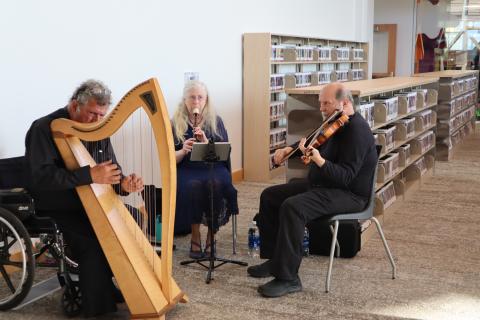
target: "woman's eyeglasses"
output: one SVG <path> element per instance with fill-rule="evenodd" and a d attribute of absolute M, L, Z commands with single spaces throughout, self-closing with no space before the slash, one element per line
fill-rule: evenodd
<path fill-rule="evenodd" d="M 199 100 L 200 101 L 204 101 L 206 97 L 201 95 L 191 95 L 187 97 L 189 98 L 188 99 L 191 101 Z"/>

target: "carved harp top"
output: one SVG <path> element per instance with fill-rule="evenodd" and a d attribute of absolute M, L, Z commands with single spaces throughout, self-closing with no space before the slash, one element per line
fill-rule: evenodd
<path fill-rule="evenodd" d="M 162 182 L 162 253 L 160 259 L 152 246 L 110 185 L 93 184 L 76 188 L 88 216 L 126 301 L 133 318 L 162 318 L 166 311 L 171 308 L 179 301 L 186 301 L 186 297 L 172 278 L 172 255 L 176 192 L 176 166 L 174 146 L 171 126 L 164 100 L 157 79 L 151 79 L 136 86 L 125 95 L 103 121 L 91 124 L 82 124 L 66 119 L 57 119 L 52 122 L 51 127 L 55 142 L 68 169 L 72 170 L 82 166 L 96 164 L 80 140 L 97 141 L 109 137 L 118 130 L 130 115 L 139 108 L 143 108 L 150 121 L 156 142 Z"/>

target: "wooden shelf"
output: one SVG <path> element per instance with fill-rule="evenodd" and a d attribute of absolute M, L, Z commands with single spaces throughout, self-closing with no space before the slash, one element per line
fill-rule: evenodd
<path fill-rule="evenodd" d="M 433 155 L 424 155 L 425 165 L 425 172 L 421 171 L 413 166 L 414 162 L 407 168 L 408 171 L 402 177 L 395 179 L 389 183 L 389 189 L 385 190 L 390 193 L 393 187 L 394 197 L 388 199 L 389 201 L 393 199 L 393 202 L 390 202 L 387 207 L 385 207 L 383 195 L 376 195 L 375 200 L 374 216 L 379 217 L 385 217 L 385 214 L 396 208 L 398 205 L 400 196 L 404 201 L 409 190 L 415 185 L 421 186 L 422 182 L 429 174 L 434 172 L 435 159 Z"/>
<path fill-rule="evenodd" d="M 413 115 L 420 112 L 431 108 L 436 106 L 438 104 L 434 103 L 432 103 L 422 108 L 419 108 L 409 113 L 400 115 L 393 119 L 386 122 L 379 123 L 374 125 L 371 130 L 375 130 L 383 127 L 390 124 L 394 123 L 394 122 L 399 120 Z"/>
<path fill-rule="evenodd" d="M 461 143 L 461 139 L 456 141 L 455 142 L 453 137 L 457 134 L 462 130 L 470 125 L 471 130 L 466 130 L 468 135 L 472 133 L 470 132 L 475 132 L 475 120 L 473 118 L 466 122 L 454 132 L 453 132 L 451 137 L 441 139 L 440 141 L 437 141 L 436 150 L 436 161 L 449 161 L 452 157 L 455 150 L 459 143 Z"/>
<path fill-rule="evenodd" d="M 450 117 L 439 118 L 437 113 L 437 118 L 439 121 L 442 120 L 451 120 L 449 119 L 453 118 L 461 113 L 466 110 L 472 107 L 472 106 L 476 106 L 477 103 L 476 102 L 467 106 L 460 109 L 456 112 L 450 115 L 448 116 Z"/>
<path fill-rule="evenodd" d="M 465 126 L 470 122 L 472 122 L 473 119 L 474 121 L 475 116 L 469 119 L 468 119 L 455 129 L 451 131 L 450 138 L 453 135 Z"/>
<path fill-rule="evenodd" d="M 371 130 L 375 130 L 383 127 L 390 124 L 394 123 L 394 122 L 413 115 L 420 112 L 431 108 L 436 106 L 436 103 L 432 103 L 432 104 L 426 106 L 422 108 L 419 108 L 409 113 L 400 115 L 393 119 L 386 122 L 379 123 L 374 125 Z"/>
<path fill-rule="evenodd" d="M 392 176 L 381 183 L 376 183 L 375 188 L 376 193 L 378 191 L 389 182 L 393 180 L 397 177 L 411 165 L 416 161 L 429 152 L 435 148 L 435 144 L 421 154 L 411 155 L 408 163 L 406 166 L 402 166 L 398 168 L 396 172 Z"/>
<path fill-rule="evenodd" d="M 478 91 L 478 88 L 474 88 L 476 89 L 471 89 L 460 93 L 456 95 L 452 96 L 452 99 L 455 99 L 468 93 Z M 449 101 L 448 99 L 447 101 Z"/>
<path fill-rule="evenodd" d="M 425 77 L 444 78 L 451 78 L 453 79 L 465 77 L 471 75 L 478 75 L 479 70 L 446 70 L 442 71 L 430 72 L 422 73 L 418 73 L 414 74 L 414 77 Z"/>
<path fill-rule="evenodd" d="M 418 77 L 390 77 L 388 78 L 383 78 L 368 80 L 359 80 L 345 83 L 346 88 L 349 89 L 354 96 L 362 97 L 378 95 L 382 93 L 394 91 L 407 88 L 423 86 L 437 82 L 438 78 L 430 77 L 426 78 Z M 319 94 L 325 85 L 318 86 L 315 86 L 303 88 L 288 89 L 284 90 L 289 94 Z"/>
<path fill-rule="evenodd" d="M 459 125 L 455 128 L 450 130 L 446 136 L 439 136 L 438 138 L 443 141 L 443 140 L 451 138 L 451 137 L 463 127 L 473 120 L 474 120 L 475 116 L 475 113 L 472 117 L 466 120 Z M 443 121 L 447 121 L 449 120 L 445 120 Z"/>
<path fill-rule="evenodd" d="M 243 59 L 244 64 L 243 73 L 243 101 L 244 105 L 243 120 L 244 142 L 243 153 L 243 159 L 244 179 L 254 181 L 268 181 L 272 176 L 269 169 L 270 153 L 270 95 L 278 90 L 270 91 L 270 59 L 271 51 L 269 35 L 260 33 L 248 36 L 244 36 L 243 41 L 244 50 Z M 273 174 L 282 170 L 272 170 Z"/>
<path fill-rule="evenodd" d="M 283 116 L 270 117 L 270 122 L 274 122 L 285 119 L 285 115 L 281 115 Z"/>
<path fill-rule="evenodd" d="M 291 74 L 292 67 L 283 65 L 300 65 L 299 68 L 307 64 L 314 64 L 307 72 L 312 73 L 312 79 L 315 73 L 320 71 L 326 63 L 335 65 L 335 69 L 342 63 L 350 63 L 350 70 L 361 69 L 364 75 L 368 75 L 368 43 L 361 42 L 303 37 L 265 33 L 246 33 L 243 37 L 243 157 L 244 180 L 249 181 L 257 181 L 262 182 L 267 181 L 285 171 L 285 167 L 270 170 L 270 156 L 275 148 L 270 149 L 270 123 L 276 120 L 270 119 L 270 103 L 274 100 L 282 100 L 286 90 L 270 90 L 271 74 L 286 74 L 283 85 L 292 85 L 292 77 L 286 76 Z M 314 49 L 310 51 L 310 47 L 314 48 L 318 46 L 335 48 L 331 52 L 331 60 L 317 60 L 318 52 Z M 350 60 L 337 60 L 337 51 L 348 53 L 343 56 Z M 277 53 L 287 61 L 272 60 L 272 55 Z M 315 60 L 297 60 L 301 57 L 310 57 L 310 52 Z M 354 51 L 352 47 L 363 50 L 364 56 L 355 54 L 359 51 Z M 299 46 L 299 48 L 281 47 L 281 45 L 292 45 Z M 277 88 L 282 86 L 281 83 L 271 87 Z M 349 50 L 337 50 L 336 46 Z M 347 75 L 353 77 L 353 71 Z M 358 60 L 352 59 L 358 56 Z M 271 47 L 278 44 L 279 46 Z"/>
<path fill-rule="evenodd" d="M 433 174 L 433 169 L 429 168 L 421 180 L 409 181 L 405 183 L 404 191 L 403 194 L 399 194 L 396 198 L 395 202 L 381 213 L 377 211 L 375 212 L 375 216 L 379 221 L 381 225 L 384 225 L 386 221 L 390 218 L 391 214 L 399 209 L 403 204 L 403 203 L 410 194 L 415 192 L 417 188 L 421 188 L 421 186 L 425 179 L 431 177 Z M 364 246 L 368 240 L 372 238 L 373 235 L 378 237 L 378 233 L 375 226 L 373 222 L 368 225 L 361 235 L 361 245 Z"/>
<path fill-rule="evenodd" d="M 442 161 L 447 161 L 452 158 L 452 155 L 454 150 L 448 143 L 453 135 L 473 119 L 470 119 L 464 122 L 458 127 L 446 133 L 442 130 L 443 124 L 440 128 L 440 122 L 449 121 L 472 106 L 472 104 L 453 114 L 444 111 L 449 109 L 444 107 L 451 106 L 454 100 L 473 92 L 477 92 L 473 99 L 476 105 L 478 94 L 479 70 L 447 70 L 435 72 L 420 73 L 413 75 L 416 77 L 426 79 L 433 77 L 440 79 L 438 88 L 439 92 L 439 104 L 442 104 L 442 116 L 437 118 L 438 133 L 437 142 L 437 147 L 439 152 L 436 152 L 436 159 Z M 466 88 L 465 79 L 468 80 L 476 79 L 476 83 L 473 83 L 472 87 Z"/>
<path fill-rule="evenodd" d="M 277 149 L 286 147 L 288 145 L 284 143 L 281 144 L 277 144 L 272 146 L 270 146 L 270 150 L 273 151 Z"/>
<path fill-rule="evenodd" d="M 297 61 L 285 61 L 271 60 L 271 64 L 277 65 L 292 64 L 328 64 L 349 63 L 366 63 L 369 61 L 365 60 L 343 60 L 345 61 L 339 60 L 334 60 L 336 61 L 330 60 L 323 60 L 307 61 L 303 60 Z"/>
<path fill-rule="evenodd" d="M 321 118 L 318 111 L 318 91 L 307 90 L 310 88 L 304 88 L 300 89 L 291 89 L 286 92 L 295 92 L 288 95 L 286 107 L 287 123 L 287 143 L 292 143 L 297 140 L 312 128 L 314 124 L 321 122 Z M 359 96 L 370 98 L 366 93 L 372 93 L 374 96 L 380 93 L 378 88 L 372 89 L 382 83 L 381 88 L 388 88 L 387 93 L 395 91 L 417 87 L 438 86 L 438 79 L 432 78 L 399 77 L 371 80 L 366 80 L 346 83 L 347 88 L 351 89 L 355 101 L 359 101 Z M 437 105 L 437 93 L 435 89 L 428 89 L 428 96 L 430 100 L 428 105 L 398 116 L 393 119 L 386 122 L 378 123 L 374 124 L 373 130 L 382 128 L 404 118 L 415 115 L 425 110 L 432 109 Z M 294 161 L 288 162 L 287 173 L 287 181 L 293 178 L 305 176 L 305 169 Z M 415 134 L 410 138 L 399 141 L 395 141 L 395 147 L 392 151 L 398 150 L 400 146 L 414 139 L 429 130 L 435 130 L 436 126 L 436 120 L 435 123 L 421 130 L 416 130 Z M 392 177 L 377 187 L 377 189 L 390 181 L 397 176 L 403 169 Z M 420 157 L 416 158 L 412 154 L 410 163 Z M 427 152 L 436 147 L 434 142 L 432 147 Z M 305 93 L 296 94 L 300 91 Z M 382 152 L 383 156 L 387 152 Z"/>
<path fill-rule="evenodd" d="M 328 38 L 320 38 L 316 37 L 304 36 L 288 34 L 283 34 L 277 33 L 273 34 L 267 33 L 272 36 L 276 38 L 295 39 L 295 38 L 300 41 L 305 41 L 308 43 L 312 43 L 316 41 L 324 41 L 324 42 L 328 41 L 332 43 L 339 43 L 350 44 L 357 43 L 357 41 L 344 40 L 340 39 Z M 260 34 L 266 34 L 264 33 L 248 33 L 253 35 Z"/>
<path fill-rule="evenodd" d="M 396 140 L 394 141 L 395 145 L 394 150 L 399 148 L 400 146 L 405 144 L 410 141 L 416 138 L 422 134 L 436 127 L 436 123 L 434 123 L 422 131 L 416 131 L 414 135 L 410 138 L 405 140 Z M 380 155 L 381 158 L 390 152 L 386 152 L 382 151 L 382 152 Z"/>

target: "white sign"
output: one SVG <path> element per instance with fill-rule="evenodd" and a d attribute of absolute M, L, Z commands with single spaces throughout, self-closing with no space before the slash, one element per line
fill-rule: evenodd
<path fill-rule="evenodd" d="M 189 71 L 184 73 L 184 79 L 185 83 L 189 82 L 190 81 L 199 80 L 199 73 L 197 72 L 191 72 Z"/>

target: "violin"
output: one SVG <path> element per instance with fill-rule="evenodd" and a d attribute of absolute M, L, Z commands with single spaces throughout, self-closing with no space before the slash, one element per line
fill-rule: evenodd
<path fill-rule="evenodd" d="M 341 127 L 349 121 L 349 119 L 347 115 L 343 113 L 343 109 L 334 112 L 316 129 L 309 133 L 306 138 L 307 141 L 310 141 L 307 147 L 312 147 L 316 148 L 325 142 L 329 138 Z M 300 147 L 298 146 L 283 157 L 280 163 L 282 163 L 290 158 Z M 311 155 L 305 155 L 301 157 L 305 165 L 309 164 Z M 276 165 L 273 167 L 277 167 L 280 165 Z"/>
<path fill-rule="evenodd" d="M 336 110 L 322 125 L 320 130 L 316 134 L 316 135 L 310 142 L 306 148 L 306 153 L 301 157 L 303 164 L 308 165 L 311 161 L 311 149 L 318 147 L 324 143 L 331 137 L 342 127 L 349 122 L 349 117 L 341 110 Z"/>

